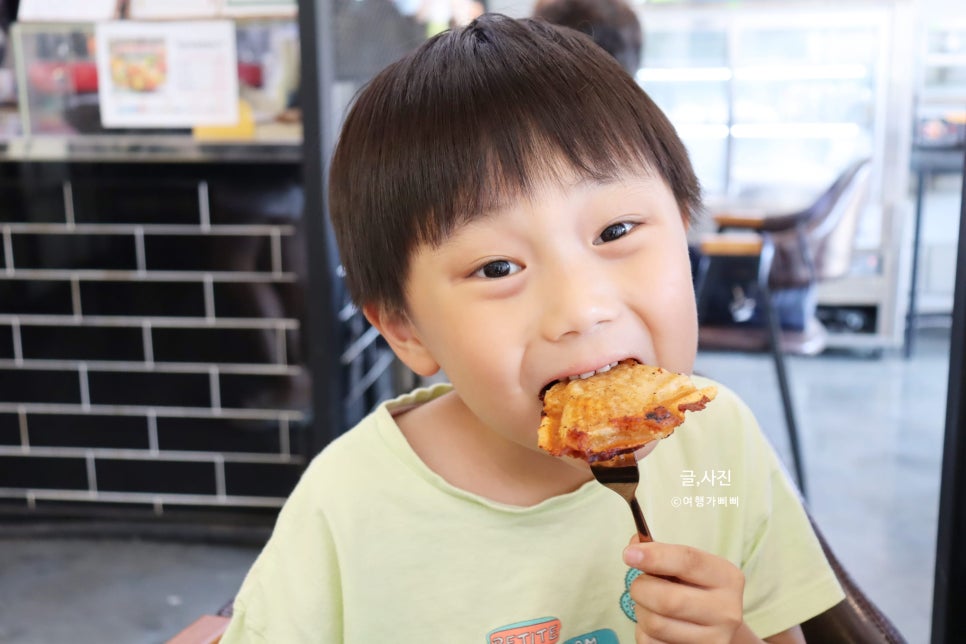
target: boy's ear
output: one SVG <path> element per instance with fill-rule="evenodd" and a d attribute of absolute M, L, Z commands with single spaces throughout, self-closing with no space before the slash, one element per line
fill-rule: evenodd
<path fill-rule="evenodd" d="M 424 377 L 433 375 L 439 371 L 440 367 L 427 348 L 422 342 L 416 330 L 407 315 L 399 313 L 389 312 L 383 307 L 375 304 L 367 304 L 362 307 L 363 313 L 371 325 L 376 328 L 386 340 L 398 358 L 414 372 Z"/>

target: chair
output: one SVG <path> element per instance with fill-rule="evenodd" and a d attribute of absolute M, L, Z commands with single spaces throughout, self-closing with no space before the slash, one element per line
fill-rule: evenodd
<path fill-rule="evenodd" d="M 834 554 L 813 518 L 809 515 L 812 527 L 834 572 L 846 595 L 845 599 L 826 611 L 806 621 L 801 625 L 806 641 L 833 644 L 905 644 L 906 640 L 892 623 L 862 591 Z"/>
<path fill-rule="evenodd" d="M 226 631 L 232 615 L 233 603 L 233 598 L 214 614 L 205 614 L 200 616 L 193 622 L 166 642 L 166 644 L 218 644 Z"/>
<path fill-rule="evenodd" d="M 812 518 L 808 517 L 829 562 L 846 595 L 845 599 L 826 611 L 802 623 L 801 627 L 807 641 L 825 644 L 906 644 L 906 640 L 891 622 L 863 592 L 840 563 Z M 232 612 L 232 602 L 230 601 L 215 614 L 203 615 L 171 639 L 167 644 L 218 644 L 230 620 Z"/>
<path fill-rule="evenodd" d="M 815 355 L 825 349 L 827 336 L 824 327 L 811 311 L 799 329 L 782 329 L 776 311 L 776 298 L 792 289 L 813 289 L 818 283 L 844 276 L 849 272 L 855 235 L 859 218 L 867 199 L 871 172 L 871 160 L 866 158 L 850 164 L 827 190 L 805 209 L 789 213 L 719 213 L 714 216 L 719 231 L 702 237 L 695 283 L 699 320 L 707 319 L 710 293 L 709 281 L 723 274 L 726 266 L 735 277 L 736 295 L 732 308 L 735 319 L 747 321 L 760 304 L 764 325 L 735 324 L 721 325 L 701 323 L 698 344 L 703 349 L 750 351 L 769 350 L 772 354 L 779 386 L 797 481 L 803 496 L 807 496 L 804 469 L 800 452 L 798 433 L 783 354 Z M 751 298 L 742 289 L 750 283 L 753 291 Z"/>

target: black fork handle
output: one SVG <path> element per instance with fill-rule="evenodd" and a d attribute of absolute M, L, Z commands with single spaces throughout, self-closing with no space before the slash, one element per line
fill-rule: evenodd
<path fill-rule="evenodd" d="M 653 542 L 654 540 L 646 523 L 640 506 L 635 496 L 628 502 L 630 506 L 635 522 L 640 542 L 642 543 Z M 656 575 L 659 577 L 666 580 L 674 582 L 680 582 L 678 578 L 672 576 Z"/>
<path fill-rule="evenodd" d="M 651 542 L 654 540 L 644 518 L 642 510 L 635 496 L 628 502 L 630 506 L 634 519 L 639 538 L 642 543 Z"/>

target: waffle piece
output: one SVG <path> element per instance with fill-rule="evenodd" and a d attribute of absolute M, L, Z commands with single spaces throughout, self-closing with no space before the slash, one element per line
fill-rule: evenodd
<path fill-rule="evenodd" d="M 587 378 L 556 382 L 543 395 L 543 415 L 538 432 L 538 447 L 556 456 L 571 456 L 593 462 L 607 460 L 617 455 L 635 451 L 651 441 L 669 436 L 684 420 L 685 412 L 701 410 L 716 396 L 717 389 L 713 386 L 697 389 L 688 376 L 668 371 L 658 367 L 643 365 L 634 360 L 624 360 L 610 370 Z"/>

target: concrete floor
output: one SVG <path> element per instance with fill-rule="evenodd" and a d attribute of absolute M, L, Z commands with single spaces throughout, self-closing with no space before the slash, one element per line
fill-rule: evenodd
<path fill-rule="evenodd" d="M 864 589 L 913 644 L 927 643 L 929 634 L 940 469 L 949 350 L 948 332 L 922 332 L 915 356 L 910 361 L 891 351 L 878 358 L 841 355 L 789 359 L 789 372 L 799 420 L 810 488 L 810 508 L 836 553 Z M 19 644 L 128 642 L 161 643 L 203 612 L 214 612 L 231 597 L 257 553 L 257 547 L 162 542 L 127 539 L 10 538 L 0 538 L 0 642 Z M 747 400 L 783 458 L 788 461 L 786 433 L 772 367 L 767 355 L 700 354 L 697 370 L 727 383 Z"/>
<path fill-rule="evenodd" d="M 930 633 L 941 464 L 948 380 L 949 330 L 921 330 L 913 357 L 907 361 L 894 352 L 877 358 L 825 354 L 815 358 L 792 357 L 788 362 L 789 377 L 795 402 L 809 494 L 808 508 L 837 556 L 859 585 L 912 644 L 926 644 Z M 700 355 L 697 369 L 728 384 L 748 402 L 785 463 L 791 469 L 787 435 L 772 367 L 758 355 Z"/>

